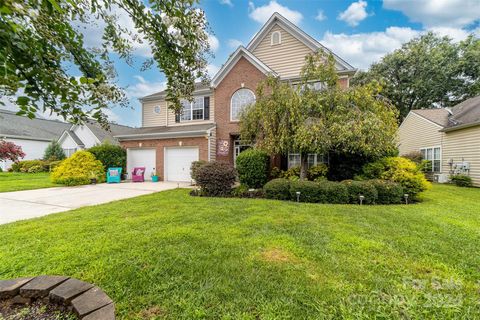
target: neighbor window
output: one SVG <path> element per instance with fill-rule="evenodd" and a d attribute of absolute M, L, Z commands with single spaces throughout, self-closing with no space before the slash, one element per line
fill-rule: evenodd
<path fill-rule="evenodd" d="M 327 84 L 324 82 L 318 81 L 314 81 L 316 82 L 310 82 L 305 86 L 308 86 L 308 88 L 315 91 L 319 91 L 323 90 L 327 88 Z M 297 83 L 292 85 L 292 86 L 294 89 L 298 89 L 299 88 L 301 84 Z M 302 87 L 301 90 L 302 92 L 304 87 Z"/>
<path fill-rule="evenodd" d="M 71 156 L 71 155 L 77 151 L 77 149 L 75 148 L 64 148 L 63 150 L 65 155 L 67 158 Z"/>
<path fill-rule="evenodd" d="M 432 172 L 440 172 L 441 170 L 441 148 L 439 147 L 433 147 L 429 148 L 424 148 L 420 149 L 421 152 L 424 160 L 428 160 L 431 161 L 432 168 L 431 169 Z"/>
<path fill-rule="evenodd" d="M 324 163 L 327 164 L 328 162 L 328 157 L 327 155 L 319 154 L 308 154 L 308 162 L 307 167 L 309 168 L 316 165 Z M 289 153 L 288 156 L 288 168 L 296 167 L 300 167 L 301 165 L 301 157 L 299 153 Z"/>
<path fill-rule="evenodd" d="M 255 101 L 255 96 L 253 92 L 251 90 L 242 88 L 236 91 L 233 95 L 231 99 L 231 121 L 235 121 L 239 120 L 241 113 L 245 108 L 245 107 L 254 103 Z"/>
<path fill-rule="evenodd" d="M 280 31 L 273 31 L 271 35 L 271 45 L 276 45 L 281 44 L 281 35 Z"/>
<path fill-rule="evenodd" d="M 181 121 L 199 120 L 203 120 L 204 118 L 204 97 L 195 97 L 193 101 L 183 100 L 181 101 L 182 107 L 181 118 L 180 116 Z"/>

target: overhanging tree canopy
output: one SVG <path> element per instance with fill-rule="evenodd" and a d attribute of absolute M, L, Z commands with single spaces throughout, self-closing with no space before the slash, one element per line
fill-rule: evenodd
<path fill-rule="evenodd" d="M 106 117 L 102 110 L 113 103 L 125 104 L 125 94 L 113 81 L 115 73 L 109 54 L 113 52 L 131 64 L 132 42 L 145 41 L 150 45 L 153 57 L 143 65 L 147 67 L 155 63 L 167 78 L 167 97 L 176 109 L 180 108 L 179 99 L 193 93 L 195 79 L 205 76 L 206 56 L 209 51 L 206 19 L 203 11 L 196 7 L 196 0 L 149 0 L 148 7 L 140 0 L 31 0 L 23 1 L 8 0 L 0 2 L 0 96 L 14 97 L 21 113 L 33 118 L 37 111 L 50 111 L 76 122 L 84 121 L 90 116 L 105 124 Z M 99 21 L 105 25 L 102 46 L 94 50 L 85 47 L 84 38 L 77 25 L 83 23 L 94 23 Z M 116 14 L 119 10 L 127 13 L 134 23 L 138 35 L 122 26 Z"/>
<path fill-rule="evenodd" d="M 357 153 L 367 156 L 378 157 L 390 153 L 396 148 L 395 143 L 397 124 L 397 111 L 389 102 L 380 95 L 381 87 L 376 83 L 345 89 L 338 87 L 333 57 L 320 53 L 307 57 L 300 84 L 295 87 L 276 78 L 271 77 L 262 82 L 257 89 L 257 102 L 246 109 L 242 116 L 240 124 L 242 140 L 250 141 L 257 147 L 271 154 L 286 154 L 290 152 L 301 153 L 301 177 L 305 179 L 307 166 L 307 154 L 312 153 L 326 153 L 332 150 L 348 153 Z M 316 90 L 309 83 L 319 80 L 324 84 L 323 90 Z"/>

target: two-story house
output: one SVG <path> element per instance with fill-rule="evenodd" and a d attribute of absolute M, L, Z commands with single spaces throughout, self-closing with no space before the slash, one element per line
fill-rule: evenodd
<path fill-rule="evenodd" d="M 239 138 L 239 116 L 243 108 L 255 102 L 255 91 L 259 83 L 270 74 L 293 84 L 300 80 L 300 75 L 306 56 L 319 50 L 330 51 L 299 28 L 278 13 L 274 13 L 246 47 L 241 46 L 233 53 L 214 77 L 208 86 L 198 84 L 193 95 L 193 101 L 184 100 L 182 113 L 176 116 L 165 99 L 165 92 L 156 93 L 142 98 L 142 127 L 130 133 L 115 136 L 127 150 L 127 166 L 130 173 L 135 166 L 147 167 L 147 172 L 155 170 L 161 179 L 168 181 L 190 181 L 190 166 L 192 161 L 201 160 L 211 161 L 215 160 L 235 163 L 236 156 L 247 147 Z M 341 86 L 348 87 L 350 78 L 357 72 L 352 66 L 334 54 Z M 298 155 L 292 154 L 288 157 L 289 164 L 299 163 Z M 311 158 L 312 163 L 320 161 L 315 154 Z"/>

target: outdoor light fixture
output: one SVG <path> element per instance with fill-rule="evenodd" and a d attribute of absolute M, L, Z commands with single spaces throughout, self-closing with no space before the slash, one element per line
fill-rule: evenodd
<path fill-rule="evenodd" d="M 405 202 L 407 204 L 408 204 L 408 200 L 409 194 L 404 194 Z"/>
<path fill-rule="evenodd" d="M 299 202 L 301 192 L 299 191 L 296 192 L 297 202 Z"/>
<path fill-rule="evenodd" d="M 363 195 L 359 195 L 360 205 L 362 205 L 365 198 Z"/>
<path fill-rule="evenodd" d="M 253 194 L 255 190 L 256 189 L 250 188 L 252 189 L 248 189 L 249 194 L 251 198 L 253 198 Z"/>

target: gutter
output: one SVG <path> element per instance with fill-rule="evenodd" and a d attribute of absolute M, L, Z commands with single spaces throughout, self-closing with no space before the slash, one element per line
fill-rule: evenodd
<path fill-rule="evenodd" d="M 19 139 L 25 140 L 40 141 L 50 142 L 54 140 L 54 139 L 41 138 L 37 138 L 25 136 L 8 135 L 2 134 L 0 132 L 0 138 L 4 138 Z"/>
<path fill-rule="evenodd" d="M 472 127 L 480 125 L 480 121 L 476 121 L 476 122 L 469 123 L 461 125 L 454 126 L 452 127 L 448 127 L 438 131 L 442 132 L 447 132 L 454 131 L 458 130 Z"/>
<path fill-rule="evenodd" d="M 137 99 L 141 102 L 151 101 L 155 101 L 159 99 L 164 99 L 166 98 L 166 94 L 159 94 L 159 95 L 152 97 L 144 97 Z M 213 93 L 213 90 L 209 88 L 207 88 L 205 89 L 195 90 L 192 94 L 192 96 L 200 95 L 206 93 Z"/>
<path fill-rule="evenodd" d="M 116 138 L 120 141 L 134 140 L 145 139 L 166 139 L 173 138 L 200 137 L 204 136 L 208 133 L 208 129 L 204 130 L 187 131 L 181 132 L 174 132 L 152 133 L 134 134 L 122 135 L 118 135 L 113 137 Z"/>

